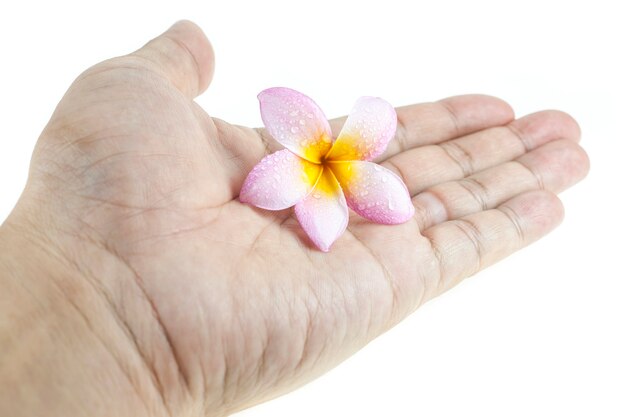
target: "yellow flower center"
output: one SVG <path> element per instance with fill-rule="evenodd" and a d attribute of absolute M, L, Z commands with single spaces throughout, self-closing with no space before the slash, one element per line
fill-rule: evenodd
<path fill-rule="evenodd" d="M 307 160 L 303 165 L 304 180 L 314 188 L 313 195 L 319 194 L 334 195 L 337 191 L 336 183 L 345 183 L 349 182 L 353 175 L 352 165 L 345 157 L 352 157 L 353 160 L 358 158 L 352 147 L 344 143 L 341 147 L 332 146 L 332 139 L 323 134 L 317 141 L 311 141 L 309 145 L 304 148 L 304 153 Z"/>

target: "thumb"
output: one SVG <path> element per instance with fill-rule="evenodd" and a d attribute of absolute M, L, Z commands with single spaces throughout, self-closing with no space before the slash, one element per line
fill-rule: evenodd
<path fill-rule="evenodd" d="M 201 29 L 195 24 L 189 21 L 183 20 L 176 23 L 165 32 L 152 40 L 131 55 L 139 56 L 145 58 L 156 65 L 155 70 L 161 72 L 166 77 L 184 94 L 190 98 L 194 98 L 206 90 L 210 83 L 214 72 L 214 54 L 210 43 Z"/>

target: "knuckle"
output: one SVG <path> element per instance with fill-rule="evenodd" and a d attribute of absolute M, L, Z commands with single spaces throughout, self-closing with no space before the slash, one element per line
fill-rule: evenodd
<path fill-rule="evenodd" d="M 475 164 L 472 154 L 464 148 L 459 144 L 453 141 L 439 145 L 440 147 L 453 163 L 458 166 L 459 170 L 462 172 L 463 176 L 467 176 L 472 174 L 475 170 Z"/>

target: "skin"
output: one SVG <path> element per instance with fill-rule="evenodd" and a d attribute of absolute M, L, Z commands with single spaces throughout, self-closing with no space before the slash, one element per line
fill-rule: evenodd
<path fill-rule="evenodd" d="M 413 220 L 398 226 L 375 225 L 353 215 L 348 230 L 326 254 L 314 249 L 289 210 L 269 212 L 241 204 L 236 197 L 246 175 L 263 156 L 279 147 L 263 130 L 238 126 L 210 117 L 192 100 L 210 84 L 215 62 L 211 46 L 199 28 L 190 22 L 180 22 L 136 52 L 97 64 L 78 77 L 60 102 L 36 145 L 27 187 L 0 232 L 0 415 L 97 416 L 200 416 L 225 415 L 288 392 L 332 368 L 426 302 L 471 275 L 544 236 L 561 222 L 564 209 L 555 194 L 583 179 L 589 168 L 587 156 L 578 143 L 580 130 L 573 118 L 559 111 L 543 111 L 516 119 L 508 104 L 491 96 L 469 95 L 398 108 L 399 132 L 378 162 L 399 174 L 408 186 L 417 211 Z M 345 119 L 332 121 L 335 136 Z"/>

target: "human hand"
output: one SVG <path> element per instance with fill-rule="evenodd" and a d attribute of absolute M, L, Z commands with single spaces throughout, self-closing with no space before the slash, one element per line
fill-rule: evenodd
<path fill-rule="evenodd" d="M 285 393 L 330 369 L 423 304 L 472 274 L 545 235 L 561 221 L 562 207 L 555 194 L 586 176 L 588 159 L 577 143 L 580 133 L 575 120 L 561 112 L 542 111 L 516 120 L 508 104 L 487 96 L 461 96 L 397 109 L 399 128 L 395 139 L 378 162 L 402 176 L 417 208 L 414 220 L 398 226 L 381 226 L 355 217 L 329 254 L 320 252 L 309 243 L 290 210 L 267 212 L 242 204 L 236 198 L 249 169 L 278 145 L 262 130 L 232 125 L 207 115 L 192 99 L 208 87 L 213 71 L 213 53 L 203 33 L 191 23 L 182 21 L 135 53 L 98 64 L 78 77 L 58 106 L 36 145 L 27 188 L 0 233 L 3 296 L 0 310 L 14 320 L 0 324 L 0 415 L 36 415 L 44 405 L 48 415 L 223 415 Z M 332 122 L 335 135 L 342 126 L 343 118 Z"/>

